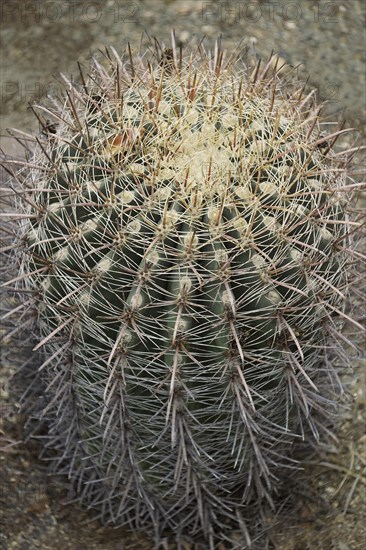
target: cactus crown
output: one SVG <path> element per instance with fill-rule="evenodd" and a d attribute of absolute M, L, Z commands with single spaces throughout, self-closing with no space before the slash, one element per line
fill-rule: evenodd
<path fill-rule="evenodd" d="M 157 541 L 169 527 L 182 535 L 202 536 L 211 549 L 234 528 L 241 530 L 241 544 L 247 544 L 249 535 L 241 518 L 249 506 L 258 506 L 265 499 L 271 502 L 279 468 L 291 464 L 290 445 L 308 427 L 318 440 L 336 376 L 336 341 L 348 286 L 347 270 L 350 227 L 346 211 L 349 196 L 346 167 L 350 155 L 333 153 L 332 144 L 341 132 L 327 134 L 311 95 L 283 84 L 271 64 L 250 68 L 237 59 L 226 59 L 217 42 L 213 57 L 200 48 L 197 54 L 185 55 L 173 44 L 173 48 L 151 57 L 120 57 L 111 47 L 100 62 L 94 58 L 89 76 L 82 74 L 79 85 L 65 79 L 66 94 L 60 103 L 36 108 L 39 120 L 51 115 L 53 122 L 16 178 L 22 211 L 17 240 L 20 271 L 15 280 L 18 290 L 33 292 L 40 340 L 36 346 L 45 352 L 40 374 L 47 385 L 45 414 L 51 418 L 50 443 L 63 448 L 57 468 L 62 464 L 76 482 L 86 482 L 80 496 L 99 508 L 104 519 L 136 528 L 154 526 Z"/>

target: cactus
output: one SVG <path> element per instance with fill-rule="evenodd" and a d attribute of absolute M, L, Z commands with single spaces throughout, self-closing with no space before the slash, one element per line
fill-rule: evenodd
<path fill-rule="evenodd" d="M 271 59 L 266 66 L 246 66 L 239 57 L 226 57 L 218 42 L 212 56 L 200 46 L 196 54 L 187 54 L 173 43 L 171 51 L 158 48 L 153 55 L 120 57 L 111 47 L 76 83 L 65 78 L 65 93 L 60 101 L 34 108 L 44 130 L 30 148 L 31 136 L 17 135 L 30 152 L 20 171 L 5 163 L 13 178 L 17 211 L 9 216 L 17 221 L 16 243 L 9 245 L 11 262 L 17 261 L 18 273 L 4 285 L 26 295 L 23 311 L 32 310 L 43 362 L 32 374 L 44 384 L 44 415 L 49 420 L 49 445 L 59 451 L 54 461 L 59 472 L 68 472 L 81 500 L 98 509 L 102 520 L 151 532 L 158 544 L 174 530 L 178 541 L 190 539 L 211 549 L 238 530 L 241 549 L 250 545 L 245 519 L 248 509 L 274 503 L 279 472 L 294 465 L 291 451 L 294 441 L 305 436 L 318 441 L 326 429 L 326 419 L 334 407 L 341 348 L 340 327 L 347 316 L 344 309 L 350 283 L 349 266 L 356 254 L 352 238 L 358 223 L 348 219 L 348 203 L 354 187 L 347 174 L 350 152 L 335 153 L 333 144 L 342 131 L 328 132 L 312 96 L 282 80 Z"/>

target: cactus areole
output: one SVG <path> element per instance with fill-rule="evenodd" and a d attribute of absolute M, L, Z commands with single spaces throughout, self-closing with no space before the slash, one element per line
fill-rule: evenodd
<path fill-rule="evenodd" d="M 99 509 L 102 520 L 136 529 L 148 529 L 160 543 L 169 532 L 203 541 L 203 548 L 214 548 L 233 531 L 240 531 L 243 549 L 249 536 L 243 525 L 247 508 L 272 499 L 277 487 L 277 472 L 291 463 L 291 444 L 306 433 L 318 440 L 337 374 L 330 358 L 337 354 L 337 335 L 344 313 L 350 228 L 347 213 L 347 155 L 333 152 L 332 143 L 339 134 L 322 121 L 311 94 L 282 82 L 272 61 L 249 68 L 240 58 L 226 56 L 217 43 L 212 56 L 200 46 L 194 54 L 173 44 L 172 49 L 121 57 L 111 48 L 73 83 L 65 79 L 65 95 L 51 107 L 39 106 L 34 109 L 44 128 L 22 169 L 15 175 L 19 224 L 16 253 L 20 270 L 12 282 L 37 314 L 38 349 L 44 353 L 37 375 L 44 383 L 50 442 L 59 450 L 57 465 L 75 481 L 80 499 Z"/>

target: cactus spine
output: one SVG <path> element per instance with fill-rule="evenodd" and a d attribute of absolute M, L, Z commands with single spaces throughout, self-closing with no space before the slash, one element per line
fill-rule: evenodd
<path fill-rule="evenodd" d="M 66 94 L 59 105 L 36 108 L 38 119 L 53 118 L 46 137 L 37 138 L 34 152 L 15 177 L 21 211 L 15 251 L 20 273 L 7 284 L 31 293 L 40 339 L 35 349 L 43 349 L 44 359 L 38 375 L 47 385 L 45 413 L 50 423 L 50 444 L 60 450 L 58 467 L 78 483 L 81 499 L 99 508 L 103 520 L 153 531 L 158 542 L 171 530 L 211 548 L 228 537 L 231 529 L 242 529 L 241 549 L 249 542 L 243 521 L 247 508 L 273 499 L 278 471 L 291 463 L 291 443 L 309 429 L 318 440 L 337 374 L 331 359 L 337 355 L 336 337 L 342 321 L 347 286 L 351 226 L 348 220 L 347 154 L 335 154 L 331 148 L 340 131 L 326 135 L 311 96 L 304 97 L 301 89 L 289 89 L 270 66 L 249 68 L 239 60 L 226 59 L 218 43 L 212 57 L 203 50 L 194 55 L 182 54 L 173 41 L 172 50 L 158 51 L 154 57 L 121 57 L 111 48 L 101 61 L 93 60 L 89 77 L 81 74 L 80 85 L 65 79 Z"/>

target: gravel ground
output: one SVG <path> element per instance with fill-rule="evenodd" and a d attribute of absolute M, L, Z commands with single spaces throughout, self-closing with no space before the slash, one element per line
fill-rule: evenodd
<path fill-rule="evenodd" d="M 1 123 L 2 145 L 7 153 L 16 153 L 16 146 L 4 135 L 6 127 L 14 127 L 29 131 L 39 130 L 28 106 L 29 102 L 38 101 L 47 93 L 56 94 L 59 86 L 51 79 L 54 73 L 76 74 L 76 60 L 86 63 L 90 55 L 106 45 L 112 45 L 119 51 L 129 42 L 137 48 L 143 32 L 168 44 L 172 25 L 179 40 L 193 43 L 205 33 L 207 47 L 211 47 L 215 38 L 222 33 L 225 48 L 232 50 L 241 44 L 265 59 L 274 51 L 291 66 L 297 66 L 301 77 L 309 76 L 308 87 L 316 89 L 320 100 L 327 100 L 326 111 L 330 115 L 340 114 L 353 127 L 365 136 L 365 5 L 362 1 L 335 2 L 212 2 L 192 0 L 108 1 L 101 2 L 67 1 L 3 0 L 1 4 Z M 32 444 L 22 445 L 22 419 L 7 381 L 18 358 L 9 341 L 5 340 L 2 347 L 2 399 L 0 434 L 2 447 L 0 504 L 2 509 L 0 543 L 5 548 L 20 549 L 91 549 L 106 550 L 130 548 L 151 549 L 153 544 L 141 536 L 134 539 L 124 530 L 101 527 L 88 512 L 73 505 L 63 506 L 68 490 L 66 480 L 46 476 L 45 464 L 36 458 L 38 449 Z M 366 419 L 365 362 L 360 359 L 355 361 L 351 389 L 353 401 L 340 430 L 339 443 L 330 454 L 318 457 L 317 464 L 307 467 L 309 496 L 305 491 L 293 499 L 291 516 L 286 510 L 276 518 L 277 525 L 272 532 L 273 547 L 277 550 L 362 550 L 365 541 L 366 437 L 364 428 Z M 149 42 L 144 34 L 142 43 Z"/>

